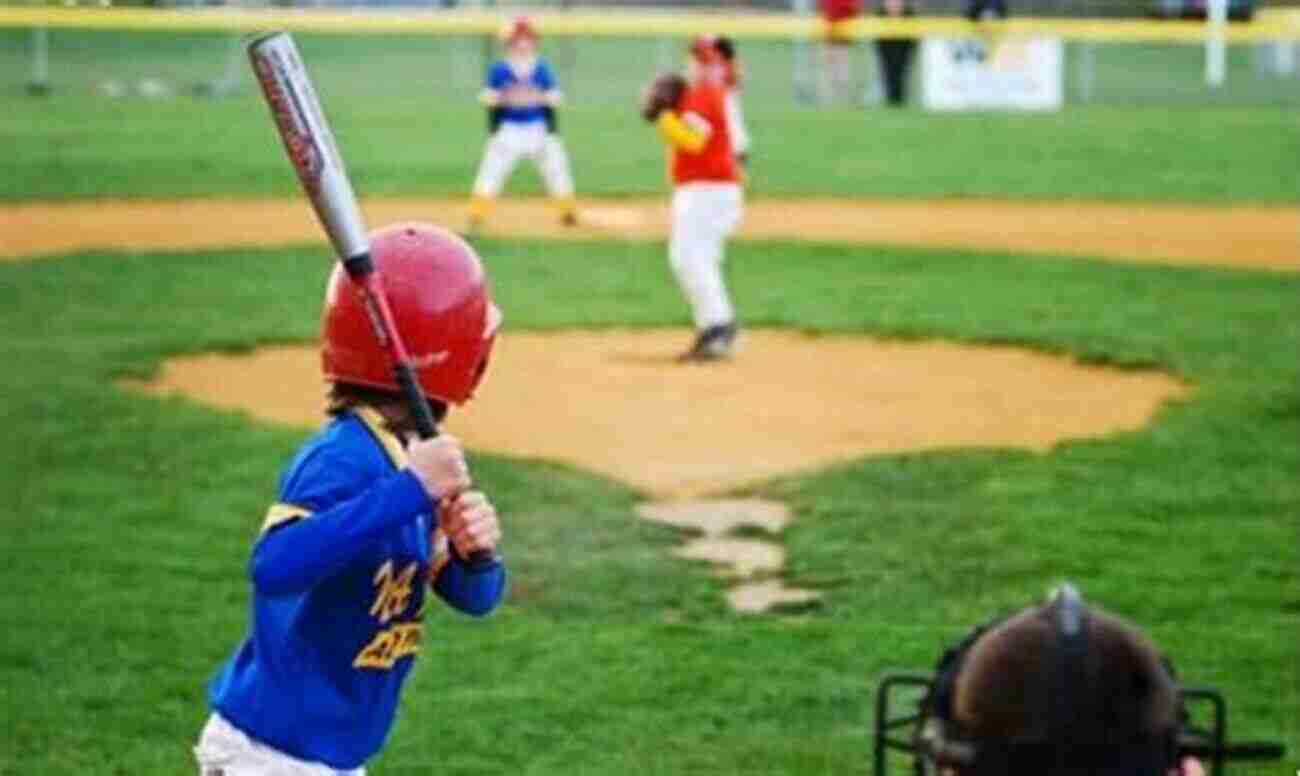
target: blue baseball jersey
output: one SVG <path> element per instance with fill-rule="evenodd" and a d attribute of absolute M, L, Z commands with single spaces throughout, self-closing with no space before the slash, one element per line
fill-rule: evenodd
<path fill-rule="evenodd" d="M 531 87 L 544 92 L 558 89 L 558 84 L 548 63 L 540 58 L 535 61 L 533 69 L 526 77 L 520 77 L 506 61 L 496 61 L 489 69 L 485 88 L 500 92 L 516 86 Z M 506 123 L 531 123 L 545 121 L 545 105 L 539 104 L 531 106 L 502 106 L 501 111 L 501 120 Z"/>
<path fill-rule="evenodd" d="M 384 428 L 378 413 L 364 409 L 339 416 L 302 447 L 281 478 L 279 501 L 270 508 L 251 557 L 252 613 L 249 634 L 209 683 L 211 707 L 252 739 L 299 759 L 321 762 L 338 769 L 358 768 L 381 748 L 394 720 L 400 689 L 422 644 L 427 587 L 452 606 L 473 616 L 487 614 L 501 601 L 506 577 L 501 562 L 471 571 L 455 555 L 437 525 L 437 510 L 414 475 L 405 469 L 406 455 L 401 442 Z"/>

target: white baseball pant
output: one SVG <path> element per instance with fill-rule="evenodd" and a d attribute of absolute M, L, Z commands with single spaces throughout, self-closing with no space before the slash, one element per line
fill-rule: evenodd
<path fill-rule="evenodd" d="M 213 713 L 204 728 L 194 752 L 199 765 L 199 776 L 365 776 L 365 769 L 338 770 L 321 763 L 300 760 L 254 741 L 217 713 Z"/>
<path fill-rule="evenodd" d="M 740 224 L 743 206 L 743 195 L 739 183 L 711 182 L 696 182 L 676 186 L 672 200 L 672 229 L 669 247 L 670 263 L 682 290 L 689 301 L 697 330 L 734 322 L 735 313 L 728 294 L 723 273 L 726 240 Z"/>
<path fill-rule="evenodd" d="M 558 135 L 548 133 L 544 121 L 524 123 L 504 122 L 488 140 L 476 177 L 473 193 L 478 197 L 493 198 L 500 193 L 520 159 L 527 156 L 537 165 L 549 194 L 557 198 L 573 197 L 574 188 L 569 159 L 564 144 Z"/>

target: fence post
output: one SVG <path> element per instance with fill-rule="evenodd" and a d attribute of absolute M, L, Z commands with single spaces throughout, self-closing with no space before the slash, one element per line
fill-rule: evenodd
<path fill-rule="evenodd" d="M 43 27 L 37 27 L 32 29 L 30 37 L 31 61 L 31 77 L 27 85 L 27 93 L 33 95 L 47 95 L 51 89 L 49 74 L 48 28 Z"/>
<path fill-rule="evenodd" d="M 1077 45 L 1076 71 L 1075 69 L 1077 95 L 1081 103 L 1090 103 L 1093 99 L 1095 91 L 1096 45 L 1093 41 L 1080 41 Z"/>
<path fill-rule="evenodd" d="M 792 63 L 793 67 L 792 82 L 795 100 L 799 103 L 814 103 L 816 99 L 816 82 L 817 78 L 814 45 L 812 41 L 801 36 L 793 40 Z M 811 16 L 815 11 L 813 0 L 791 0 L 791 11 L 795 17 L 801 19 Z"/>
<path fill-rule="evenodd" d="M 1213 88 L 1221 86 L 1226 81 L 1226 32 L 1228 0 L 1208 0 L 1207 7 L 1205 54 L 1205 75 L 1207 85 Z"/>

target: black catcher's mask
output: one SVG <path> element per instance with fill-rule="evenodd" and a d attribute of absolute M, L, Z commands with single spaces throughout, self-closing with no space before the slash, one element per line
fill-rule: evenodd
<path fill-rule="evenodd" d="M 1187 755 L 1205 760 L 1210 776 L 1222 776 L 1228 759 L 1280 759 L 1285 752 L 1281 744 L 1268 742 L 1228 744 L 1226 700 L 1217 689 L 1181 686 L 1169 661 L 1162 658 L 1163 670 L 1177 694 L 1177 720 L 1167 729 L 1118 740 L 1110 738 L 1104 747 L 1072 740 L 1077 687 L 1088 649 L 1088 623 L 1092 613 L 1073 586 L 1065 584 L 1053 591 L 1047 605 L 1055 626 L 1054 685 L 1051 689 L 1051 719 L 1044 721 L 1044 735 L 1012 740 L 979 737 L 955 718 L 954 701 L 958 678 L 971 651 L 981 638 L 1010 618 L 1003 617 L 977 627 L 942 655 L 933 674 L 905 672 L 885 674 L 876 690 L 873 775 L 887 776 L 900 759 L 889 752 L 905 752 L 911 776 L 934 776 L 948 770 L 959 776 L 1032 776 L 1065 772 L 1093 776 L 1164 776 L 1176 772 Z"/>

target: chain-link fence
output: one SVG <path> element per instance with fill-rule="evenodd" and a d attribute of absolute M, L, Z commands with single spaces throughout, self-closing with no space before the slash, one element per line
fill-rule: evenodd
<path fill-rule="evenodd" d="M 4 90 L 14 92 L 35 81 L 59 92 L 117 97 L 134 96 L 159 97 L 230 94 L 252 89 L 239 35 L 225 32 L 161 32 L 13 29 L 0 30 L 0 71 L 5 74 Z M 1300 54 L 1295 43 L 1244 43 L 1229 46 L 1227 83 L 1216 89 L 1205 86 L 1203 52 L 1199 46 L 1177 43 L 1112 43 L 1079 41 L 1065 46 L 1065 91 L 1067 104 L 1142 104 L 1300 105 Z M 487 64 L 497 45 L 490 35 L 298 35 L 300 43 L 320 81 L 335 92 L 359 95 L 409 95 L 417 99 L 473 100 Z M 640 37 L 550 37 L 543 44 L 570 98 L 584 103 L 629 102 L 652 72 L 681 67 L 685 43 L 677 37 L 647 35 Z M 820 43 L 802 40 L 743 40 L 739 46 L 746 73 L 745 100 L 754 107 L 816 105 L 821 72 Z M 876 52 L 871 40 L 852 47 L 850 100 L 868 107 L 879 103 L 881 91 Z"/>

